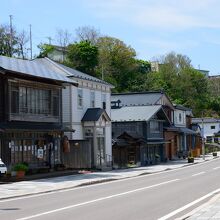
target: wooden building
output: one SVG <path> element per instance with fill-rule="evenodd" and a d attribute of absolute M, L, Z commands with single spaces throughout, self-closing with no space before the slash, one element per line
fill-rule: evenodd
<path fill-rule="evenodd" d="M 71 84 L 78 85 L 74 81 L 60 74 L 59 70 L 53 69 L 42 62 L 42 59 L 38 59 L 30 61 L 0 56 L 0 157 L 9 168 L 15 164 L 20 162 L 24 162 L 28 163 L 30 168 L 47 167 L 52 168 L 62 162 L 62 144 L 61 146 L 62 135 L 65 129 L 62 125 L 62 89 L 65 84 Z"/>

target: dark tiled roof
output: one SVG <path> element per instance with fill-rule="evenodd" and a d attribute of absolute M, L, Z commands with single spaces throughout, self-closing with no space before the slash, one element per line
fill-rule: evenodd
<path fill-rule="evenodd" d="M 110 119 L 105 110 L 100 108 L 88 108 L 82 119 L 82 121 L 98 121 L 102 114 L 105 113 L 107 116 L 109 120 L 110 120 Z"/>

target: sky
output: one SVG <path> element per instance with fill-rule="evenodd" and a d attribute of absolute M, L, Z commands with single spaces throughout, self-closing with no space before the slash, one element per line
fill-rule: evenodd
<path fill-rule="evenodd" d="M 118 38 L 128 45 L 135 49 L 138 58 L 145 60 L 155 60 L 159 57 L 172 51 L 186 55 L 192 60 L 192 65 L 196 68 L 204 69 L 210 71 L 210 75 L 215 75 L 220 74 L 220 15 L 219 11 L 220 7 L 220 0 L 43 0 L 0 0 L 0 24 L 9 24 L 9 15 L 12 15 L 12 24 L 19 30 L 24 30 L 28 32 L 30 23 L 32 27 L 32 33 L 34 53 L 37 53 L 37 45 L 41 43 L 48 43 L 48 37 L 52 37 L 52 43 L 56 44 L 56 35 L 58 29 L 67 30 L 74 35 L 76 27 L 89 26 L 99 30 L 101 34 Z"/>

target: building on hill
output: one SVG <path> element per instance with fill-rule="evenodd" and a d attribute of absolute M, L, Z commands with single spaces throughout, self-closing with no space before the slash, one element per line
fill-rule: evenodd
<path fill-rule="evenodd" d="M 54 49 L 47 54 L 48 58 L 52 60 L 57 62 L 61 62 L 61 63 L 65 61 L 67 56 L 67 48 L 65 47 L 60 46 L 56 45 L 51 45 L 53 48 Z"/>

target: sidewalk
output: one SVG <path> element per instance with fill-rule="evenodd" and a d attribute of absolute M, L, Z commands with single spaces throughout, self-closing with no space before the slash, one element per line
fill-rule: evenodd
<path fill-rule="evenodd" d="M 107 172 L 96 172 L 84 174 L 75 175 L 71 175 L 51 178 L 26 181 L 17 182 L 8 184 L 4 184 L 0 185 L 0 200 L 10 198 L 22 196 L 26 195 L 30 195 L 49 192 L 59 190 L 71 188 L 78 186 L 86 185 L 103 182 L 122 179 L 129 178 L 141 175 L 156 173 L 158 172 L 180 168 L 186 166 L 192 165 L 187 162 L 187 160 L 177 160 L 175 161 L 170 161 L 166 163 L 151 166 L 134 168 L 119 170 L 115 170 Z M 200 158 L 195 158 L 194 164 L 204 162 L 201 156 Z M 206 161 L 214 159 L 211 153 L 205 157 Z M 220 152 L 217 153 L 220 155 Z"/>
<path fill-rule="evenodd" d="M 182 219 L 193 220 L 210 220 L 214 219 L 219 220 L 220 218 L 220 194 L 218 194 L 212 198 L 206 203 L 201 206 L 190 213 L 187 215 L 190 216 Z"/>

